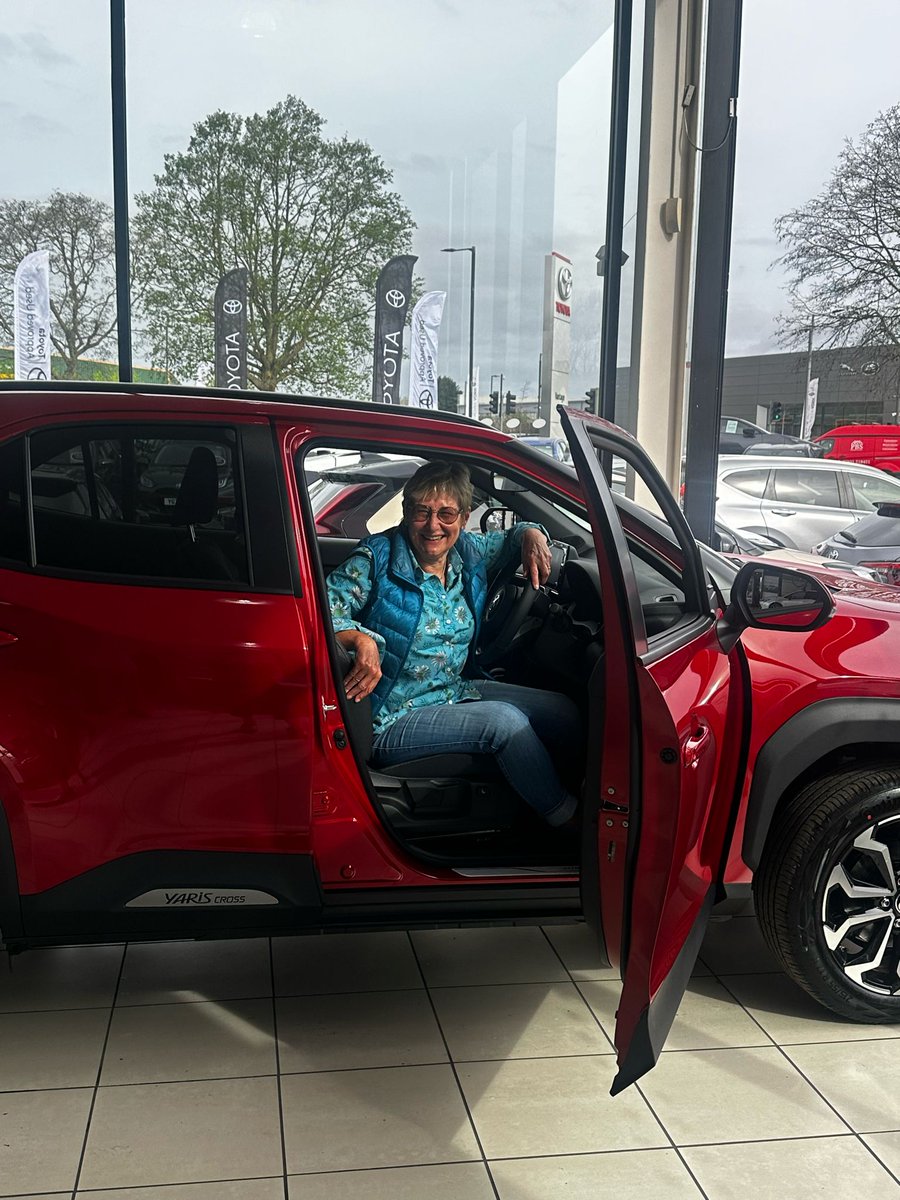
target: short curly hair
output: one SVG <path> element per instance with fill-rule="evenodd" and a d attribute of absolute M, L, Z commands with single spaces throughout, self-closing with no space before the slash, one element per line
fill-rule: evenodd
<path fill-rule="evenodd" d="M 416 471 L 407 482 L 403 490 L 404 507 L 407 508 L 442 492 L 454 496 L 462 513 L 467 513 L 471 511 L 473 500 L 473 487 L 467 467 L 461 464 L 440 460 L 435 460 L 425 464 Z"/>

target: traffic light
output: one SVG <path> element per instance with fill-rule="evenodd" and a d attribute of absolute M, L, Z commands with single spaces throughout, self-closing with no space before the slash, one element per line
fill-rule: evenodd
<path fill-rule="evenodd" d="M 783 404 L 780 402 L 774 402 L 772 406 L 770 419 L 772 424 L 776 424 L 783 420 L 784 413 Z"/>
<path fill-rule="evenodd" d="M 587 402 L 587 411 L 591 413 L 599 413 L 597 401 L 599 388 L 593 387 L 585 391 L 585 395 Z"/>
<path fill-rule="evenodd" d="M 496 415 L 499 411 L 499 400 L 500 396 L 499 391 L 493 391 L 489 393 L 489 409 L 490 413 Z"/>
<path fill-rule="evenodd" d="M 508 391 L 505 396 L 507 408 L 507 414 L 515 412 L 516 398 L 517 400 L 516 394 L 514 394 L 510 391 Z"/>

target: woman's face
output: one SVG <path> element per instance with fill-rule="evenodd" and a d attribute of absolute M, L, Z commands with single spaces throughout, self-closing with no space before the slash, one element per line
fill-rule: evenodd
<path fill-rule="evenodd" d="M 457 540 L 469 514 L 462 511 L 456 497 L 444 490 L 424 496 L 411 497 L 404 505 L 404 521 L 409 542 L 418 561 L 423 568 L 441 565 Z"/>

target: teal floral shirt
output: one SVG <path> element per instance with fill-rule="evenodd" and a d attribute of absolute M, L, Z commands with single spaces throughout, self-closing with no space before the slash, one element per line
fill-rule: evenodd
<path fill-rule="evenodd" d="M 415 566 L 415 579 L 423 593 L 423 607 L 411 648 L 399 677 L 374 720 L 374 733 L 381 732 L 410 710 L 434 704 L 455 703 L 469 699 L 479 699 L 479 693 L 462 676 L 474 631 L 474 618 L 464 596 L 461 557 L 454 547 L 448 557 L 445 588 L 438 577 Z M 370 552 L 363 549 L 355 552 L 328 576 L 327 589 L 334 630 L 357 629 L 373 638 L 382 656 L 384 651 L 384 639 L 358 621 L 368 601 L 372 586 L 372 560 Z M 519 551 L 524 530 L 542 526 L 521 522 L 509 530 L 469 535 L 482 549 L 488 574 Z"/>

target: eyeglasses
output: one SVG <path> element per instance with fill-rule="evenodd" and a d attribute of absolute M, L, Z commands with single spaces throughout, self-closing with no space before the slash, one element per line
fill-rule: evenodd
<path fill-rule="evenodd" d="M 458 520 L 461 510 L 450 506 L 442 507 L 436 510 L 424 505 L 410 505 L 407 509 L 407 514 L 412 522 L 418 524 L 426 523 L 434 515 L 441 524 L 449 526 Z"/>

